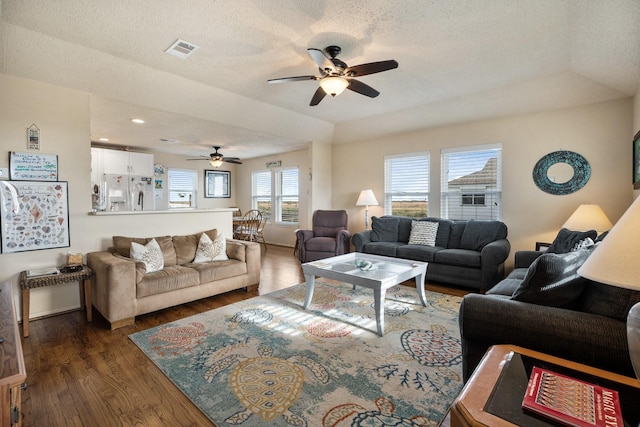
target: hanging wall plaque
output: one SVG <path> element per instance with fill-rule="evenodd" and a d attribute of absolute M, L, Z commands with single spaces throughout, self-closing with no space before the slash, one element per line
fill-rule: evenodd
<path fill-rule="evenodd" d="M 32 150 L 40 150 L 40 129 L 33 123 L 27 130 L 27 149 Z"/>

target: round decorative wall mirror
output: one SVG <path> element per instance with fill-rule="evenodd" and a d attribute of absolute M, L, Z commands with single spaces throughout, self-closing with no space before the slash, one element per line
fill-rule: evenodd
<path fill-rule="evenodd" d="M 579 190 L 587 183 L 590 177 L 590 166 L 588 162 L 584 157 L 577 153 L 569 151 L 556 151 L 543 156 L 535 165 L 533 171 L 533 179 L 536 185 L 543 191 L 550 194 L 559 195 L 563 195 L 570 194 Z"/>

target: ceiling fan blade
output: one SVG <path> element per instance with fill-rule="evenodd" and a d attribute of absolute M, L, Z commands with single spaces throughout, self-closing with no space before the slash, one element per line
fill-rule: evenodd
<path fill-rule="evenodd" d="M 227 163 L 238 164 L 242 164 L 242 162 L 237 158 L 228 158 L 226 157 L 222 160 Z"/>
<path fill-rule="evenodd" d="M 205 158 L 205 157 L 201 158 L 198 158 L 186 159 L 187 161 L 200 160 L 210 160 L 210 158 L 208 157 Z"/>
<path fill-rule="evenodd" d="M 386 61 L 382 61 L 363 64 L 358 65 L 350 67 L 345 70 L 345 75 L 349 77 L 357 77 L 372 74 L 389 70 L 394 69 L 398 67 L 398 62 L 394 60 L 388 60 Z"/>
<path fill-rule="evenodd" d="M 349 86 L 347 86 L 347 89 L 351 90 L 360 94 L 373 98 L 378 96 L 379 92 L 371 87 L 357 80 L 353 79 L 349 79 Z"/>
<path fill-rule="evenodd" d="M 318 105 L 321 101 L 326 95 L 326 92 L 320 87 L 319 86 L 313 96 L 309 105 L 312 106 Z"/>
<path fill-rule="evenodd" d="M 291 82 L 300 81 L 313 80 L 317 80 L 320 78 L 319 77 L 311 75 L 307 75 L 309 76 L 297 76 L 280 78 L 270 79 L 269 78 L 268 83 L 280 83 Z"/>
<path fill-rule="evenodd" d="M 308 48 L 308 52 L 312 59 L 316 64 L 320 70 L 327 71 L 335 71 L 335 68 L 331 58 L 327 57 L 325 53 L 321 50 L 313 48 Z"/>

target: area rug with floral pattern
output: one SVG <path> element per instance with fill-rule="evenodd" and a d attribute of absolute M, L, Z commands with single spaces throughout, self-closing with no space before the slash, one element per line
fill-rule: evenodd
<path fill-rule="evenodd" d="M 219 427 L 227 425 L 260 426 L 438 426 L 461 387 L 461 349 L 457 317 L 461 298 L 427 291 L 428 306 L 422 307 L 414 287 L 399 285 L 387 290 L 384 309 L 386 331 L 383 337 L 377 336 L 372 291 L 336 281 L 317 279 L 312 304 L 304 310 L 305 284 L 253 298 L 130 335 L 133 341 L 191 401 Z"/>

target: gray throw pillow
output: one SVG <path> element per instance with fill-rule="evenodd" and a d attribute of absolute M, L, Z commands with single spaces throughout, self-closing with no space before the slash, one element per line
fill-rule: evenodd
<path fill-rule="evenodd" d="M 373 215 L 372 220 L 372 229 L 370 235 L 371 242 L 394 242 L 398 241 L 398 233 L 399 219 L 392 217 L 384 217 L 380 218 Z"/>
<path fill-rule="evenodd" d="M 572 251 L 578 243 L 588 238 L 592 239 L 594 242 L 597 238 L 597 232 L 593 230 L 583 232 L 579 231 L 572 231 L 565 228 L 562 228 L 546 252 L 560 254 Z"/>
<path fill-rule="evenodd" d="M 580 297 L 579 304 L 580 310 L 586 312 L 605 316 L 625 321 L 631 307 L 640 301 L 640 291 L 627 289 L 587 280 L 585 288 Z"/>
<path fill-rule="evenodd" d="M 532 263 L 520 285 L 511 296 L 514 300 L 554 307 L 562 307 L 576 300 L 582 292 L 587 280 L 578 275 L 577 271 L 593 250 L 588 248 L 563 254 L 545 253 L 538 258 Z"/>

